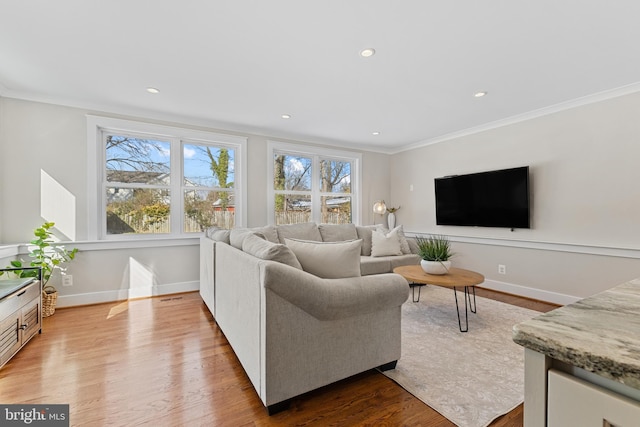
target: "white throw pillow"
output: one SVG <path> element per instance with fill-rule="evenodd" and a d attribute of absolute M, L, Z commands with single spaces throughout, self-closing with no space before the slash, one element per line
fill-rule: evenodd
<path fill-rule="evenodd" d="M 387 234 L 382 230 L 374 230 L 372 234 L 372 248 L 371 255 L 374 257 L 389 256 L 402 255 L 402 252 L 398 230 L 394 229 Z"/>
<path fill-rule="evenodd" d="M 261 259 L 267 260 L 271 260 L 286 264 L 299 269 L 303 269 L 296 256 L 290 248 L 282 244 L 277 244 L 264 239 L 254 234 L 250 234 L 242 241 L 242 250 L 247 253 Z"/>
<path fill-rule="evenodd" d="M 293 252 L 302 266 L 303 270 L 319 277 L 331 279 L 340 278 L 356 277 L 361 275 L 360 265 L 361 239 L 356 240 L 339 242 L 323 242 L 309 241 L 285 238 L 285 243 Z"/>

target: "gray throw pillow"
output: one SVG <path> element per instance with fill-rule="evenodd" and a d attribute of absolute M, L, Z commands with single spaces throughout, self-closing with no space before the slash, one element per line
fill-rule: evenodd
<path fill-rule="evenodd" d="M 242 244 L 242 250 L 247 253 L 261 259 L 276 261 L 302 270 L 302 266 L 291 249 L 283 244 L 275 243 L 265 240 L 251 233 L 250 235 L 246 236 Z"/>
<path fill-rule="evenodd" d="M 343 242 L 321 242 L 307 241 L 287 238 L 285 241 L 287 246 L 293 251 L 301 265 L 303 270 L 319 277 L 331 279 L 340 278 L 356 277 L 361 275 L 360 262 L 361 239 Z"/>
<path fill-rule="evenodd" d="M 307 223 L 287 224 L 276 226 L 277 230 L 279 242 L 284 244 L 286 238 L 313 241 L 322 241 L 322 238 L 315 222 L 309 222 Z"/>
<path fill-rule="evenodd" d="M 263 234 L 247 228 L 234 228 L 230 230 L 230 245 L 238 249 L 242 250 L 242 245 L 245 238 L 249 235 L 255 235 L 261 238 L 267 240 Z"/>
<path fill-rule="evenodd" d="M 337 242 L 341 241 L 354 240 L 358 239 L 358 237 L 355 224 L 350 223 L 344 224 L 327 224 L 323 223 L 317 225 L 323 242 Z"/>

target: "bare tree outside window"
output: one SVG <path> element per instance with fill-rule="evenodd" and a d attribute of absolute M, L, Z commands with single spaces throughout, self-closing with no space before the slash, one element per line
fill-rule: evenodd
<path fill-rule="evenodd" d="M 232 228 L 235 224 L 235 195 L 234 189 L 235 163 L 235 151 L 227 148 L 196 144 L 184 144 L 184 176 L 185 232 L 196 231 L 203 231 L 212 226 L 217 226 L 223 228 Z"/>
<path fill-rule="evenodd" d="M 120 135 L 108 134 L 105 138 L 106 195 L 107 203 L 106 211 L 107 234 L 170 233 L 172 211 L 171 196 L 172 177 L 171 158 L 171 142 Z M 235 150 L 209 145 L 183 143 L 183 162 L 181 182 L 183 197 L 183 233 L 200 232 L 213 225 L 228 228 L 233 227 L 235 222 L 234 183 L 234 172 Z"/>
<path fill-rule="evenodd" d="M 349 161 L 322 159 L 316 156 L 307 156 L 291 154 L 275 153 L 274 158 L 274 203 L 276 224 L 285 224 L 307 222 L 312 220 L 312 214 L 315 209 L 323 222 L 328 223 L 346 223 L 351 222 L 351 165 Z M 314 194 L 319 194 L 320 198 L 313 200 Z"/>
<path fill-rule="evenodd" d="M 106 197 L 107 203 L 106 210 L 107 234 L 140 233 L 163 233 L 170 232 L 170 142 L 119 135 L 107 135 L 105 147 L 106 151 Z"/>

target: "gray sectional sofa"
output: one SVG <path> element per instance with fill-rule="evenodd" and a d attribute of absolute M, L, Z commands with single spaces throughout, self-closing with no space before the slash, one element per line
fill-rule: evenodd
<path fill-rule="evenodd" d="M 404 237 L 401 228 L 387 231 L 347 224 L 339 225 L 307 223 L 254 228 L 212 229 L 201 240 L 200 294 L 233 349 L 260 398 L 270 414 L 286 408 L 291 398 L 372 368 L 391 369 L 400 357 L 400 337 L 401 305 L 407 300 L 409 289 L 407 281 L 391 271 L 395 266 L 420 263 L 415 242 Z"/>

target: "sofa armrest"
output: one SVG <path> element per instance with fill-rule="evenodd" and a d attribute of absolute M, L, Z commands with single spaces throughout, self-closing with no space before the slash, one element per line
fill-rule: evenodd
<path fill-rule="evenodd" d="M 261 264 L 261 281 L 263 286 L 290 303 L 298 307 L 319 320 L 334 320 L 382 310 L 402 305 L 407 299 L 409 295 L 409 288 L 408 283 L 402 276 L 392 273 L 337 279 L 324 279 L 280 263 L 267 261 Z"/>

